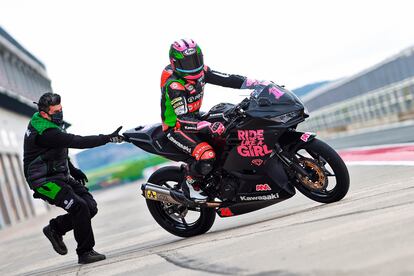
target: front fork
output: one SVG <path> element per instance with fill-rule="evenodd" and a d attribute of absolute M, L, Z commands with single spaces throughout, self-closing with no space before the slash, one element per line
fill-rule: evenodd
<path fill-rule="evenodd" d="M 275 157 L 279 159 L 289 170 L 297 173 L 304 177 L 309 176 L 308 172 L 301 166 L 299 165 L 299 161 L 295 155 L 298 149 L 304 144 L 308 143 L 313 140 L 316 136 L 316 134 L 308 132 L 298 132 L 295 130 L 288 132 L 284 134 L 281 141 L 291 150 L 287 151 L 282 148 L 279 143 L 276 143 L 272 152 L 269 158 Z"/>
<path fill-rule="evenodd" d="M 271 152 L 270 158 L 274 157 L 274 156 L 280 160 L 289 170 L 292 170 L 299 174 L 303 176 L 303 177 L 308 176 L 308 174 L 303 168 L 303 167 L 298 164 L 296 156 L 292 156 L 286 152 L 281 148 L 279 144 L 276 144 L 275 147 L 274 151 Z"/>

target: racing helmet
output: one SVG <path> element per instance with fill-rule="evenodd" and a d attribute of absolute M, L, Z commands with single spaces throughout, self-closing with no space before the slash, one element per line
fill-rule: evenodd
<path fill-rule="evenodd" d="M 186 76 L 193 75 L 191 76 L 199 75 L 203 70 L 204 65 L 203 60 L 203 56 L 202 52 L 200 48 L 194 40 L 190 39 L 182 39 L 178 40 L 171 44 L 169 55 L 170 60 L 172 68 L 174 71 L 181 75 Z"/>

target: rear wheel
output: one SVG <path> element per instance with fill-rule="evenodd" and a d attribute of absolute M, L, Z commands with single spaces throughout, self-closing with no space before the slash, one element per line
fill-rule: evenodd
<path fill-rule="evenodd" d="M 160 226 L 172 234 L 182 237 L 190 237 L 206 233 L 213 225 L 215 218 L 215 210 L 211 208 L 203 208 L 199 207 L 191 208 L 181 205 L 167 203 L 146 199 L 147 206 L 151 214 Z M 148 180 L 149 183 L 170 188 L 178 188 L 180 183 L 183 179 L 183 173 L 179 167 L 167 166 L 156 171 Z"/>
<path fill-rule="evenodd" d="M 296 156 L 299 160 L 300 165 L 306 170 L 309 176 L 305 177 L 297 174 L 297 181 L 295 187 L 303 194 L 307 197 L 318 202 L 325 203 L 331 203 L 341 200 L 347 193 L 349 189 L 349 175 L 347 167 L 335 150 L 325 143 L 317 139 L 315 139 L 303 145 L 296 153 Z"/>

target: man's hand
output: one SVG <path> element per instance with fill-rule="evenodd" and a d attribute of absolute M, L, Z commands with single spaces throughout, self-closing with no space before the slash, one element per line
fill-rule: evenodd
<path fill-rule="evenodd" d="M 85 185 L 88 180 L 87 176 L 79 169 L 75 168 L 72 168 L 70 171 L 71 176 L 76 180 L 80 182 L 81 184 Z"/>
<path fill-rule="evenodd" d="M 124 137 L 123 136 L 119 134 L 119 132 L 122 128 L 122 126 L 119 127 L 119 128 L 112 133 L 106 136 L 108 136 L 110 142 L 115 143 L 122 143 L 124 141 Z"/>

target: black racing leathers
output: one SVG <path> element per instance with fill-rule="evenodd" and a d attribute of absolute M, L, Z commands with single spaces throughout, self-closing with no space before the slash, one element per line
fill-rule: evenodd
<path fill-rule="evenodd" d="M 245 82 L 246 78 L 241 76 L 224 74 L 212 70 L 206 66 L 198 79 L 188 79 L 181 77 L 174 73 L 170 66 L 167 66 L 162 73 L 161 84 L 161 90 L 162 94 L 161 103 L 161 115 L 164 126 L 164 130 L 176 127 L 180 128 L 184 131 L 198 132 L 197 127 L 193 124 L 200 122 L 199 110 L 202 103 L 205 83 L 209 83 L 225 87 L 240 89 Z"/>

